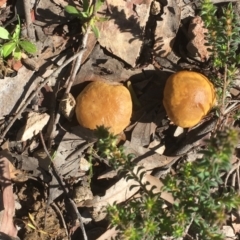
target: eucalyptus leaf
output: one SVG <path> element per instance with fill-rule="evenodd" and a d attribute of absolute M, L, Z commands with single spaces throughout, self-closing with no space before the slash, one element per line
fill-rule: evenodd
<path fill-rule="evenodd" d="M 86 12 L 80 12 L 79 15 L 81 18 L 85 19 L 89 17 L 90 15 Z"/>
<path fill-rule="evenodd" d="M 36 53 L 37 49 L 35 45 L 35 44 L 32 43 L 26 40 L 23 40 L 19 42 L 19 44 L 23 50 L 27 52 L 28 53 L 32 54 Z"/>
<path fill-rule="evenodd" d="M 86 12 L 88 11 L 89 7 L 89 0 L 83 0 L 83 11 Z"/>
<path fill-rule="evenodd" d="M 89 9 L 88 15 L 91 16 L 92 16 L 94 8 L 93 4 Z"/>
<path fill-rule="evenodd" d="M 5 43 L 2 47 L 2 54 L 4 58 L 8 57 L 14 50 L 16 47 L 16 43 L 11 41 L 12 42 Z"/>
<path fill-rule="evenodd" d="M 5 28 L 1 27 L 0 28 L 0 38 L 3 39 L 9 39 L 10 38 L 10 34 Z"/>

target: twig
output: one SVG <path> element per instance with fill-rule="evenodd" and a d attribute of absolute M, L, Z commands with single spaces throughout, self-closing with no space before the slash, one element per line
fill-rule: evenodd
<path fill-rule="evenodd" d="M 84 240 L 88 240 L 88 238 L 86 234 L 82 218 L 79 212 L 75 203 L 72 199 L 69 198 L 69 200 L 74 210 L 77 215 L 80 225 L 80 227 L 82 230 L 84 238 Z"/>
<path fill-rule="evenodd" d="M 226 187 L 227 186 L 227 182 L 229 178 L 229 177 L 235 170 L 239 169 L 240 165 L 240 161 L 238 160 L 237 164 L 230 169 L 232 170 L 230 170 L 225 178 L 224 186 Z"/>
<path fill-rule="evenodd" d="M 73 72 L 70 79 L 68 83 L 68 85 L 63 96 L 63 98 L 70 92 L 71 88 L 81 64 L 83 53 L 85 52 L 86 48 L 87 38 L 88 40 L 88 35 L 90 31 L 90 26 L 89 26 L 83 38 L 82 43 L 82 47 L 84 50 L 84 51 L 80 51 L 81 53 L 77 58 L 75 62 L 74 69 L 73 67 Z M 60 110 L 58 110 L 54 120 L 53 124 L 49 138 L 49 143 L 51 143 L 55 136 L 54 136 L 56 131 L 57 125 L 59 121 L 61 114 L 60 115 Z"/>
<path fill-rule="evenodd" d="M 239 107 L 235 105 L 239 104 L 239 100 L 236 102 L 235 102 L 227 108 L 225 110 L 223 114 L 225 115 L 229 113 L 229 112 L 235 110 L 233 109 Z"/>
<path fill-rule="evenodd" d="M 26 22 L 27 33 L 29 38 L 34 41 L 36 41 L 35 33 L 34 30 L 32 22 L 31 13 L 31 1 L 27 0 L 23 0 L 24 5 L 24 9 Z"/>
<path fill-rule="evenodd" d="M 188 225 L 185 230 L 185 237 L 187 235 L 190 228 L 192 224 L 195 217 L 196 213 L 193 213 L 192 216 L 190 223 Z"/>
<path fill-rule="evenodd" d="M 84 49 L 81 50 L 81 51 L 77 53 L 66 61 L 65 63 L 57 68 L 55 72 L 54 72 L 44 80 L 43 81 L 37 88 L 28 98 L 25 103 L 19 110 L 8 125 L 0 137 L 0 143 L 5 136 L 11 127 L 14 123 L 20 116 L 24 110 L 35 96 L 41 89 L 41 88 L 45 86 L 50 79 L 51 79 L 53 75 L 57 75 L 63 68 L 75 59 L 80 55 L 83 53 L 81 52 L 86 50 Z"/>
<path fill-rule="evenodd" d="M 88 240 L 82 219 L 82 218 L 79 212 L 75 203 L 69 196 L 68 191 L 65 187 L 63 181 L 54 164 L 52 160 L 52 158 L 49 153 L 46 147 L 46 145 L 44 141 L 42 133 L 40 131 L 40 136 L 41 140 L 44 150 L 49 158 L 51 163 L 50 165 L 56 178 L 64 193 L 71 205 L 80 223 L 80 225 L 84 239 L 84 240 Z"/>
<path fill-rule="evenodd" d="M 79 71 L 81 64 L 84 51 L 77 57 L 77 58 L 74 65 L 73 71 L 69 80 L 68 83 L 67 87 L 63 96 L 63 98 L 70 92 L 71 88 L 76 77 L 78 71 Z M 52 130 L 49 139 L 49 141 L 50 143 L 55 136 L 54 135 L 56 131 L 56 127 L 59 121 L 60 117 L 60 111 L 58 110 L 56 115 L 55 120 L 53 124 Z M 86 50 L 86 47 L 88 38 L 91 28 L 90 24 L 88 24 L 87 28 L 82 40 L 82 48 Z M 94 9 L 92 17 L 94 17 L 96 14 L 96 1 L 93 1 Z"/>
<path fill-rule="evenodd" d="M 238 188 L 238 192 L 240 192 L 240 180 L 239 167 L 237 169 L 237 176 Z"/>
<path fill-rule="evenodd" d="M 69 239 L 69 235 L 67 229 L 67 228 L 64 217 L 63 216 L 58 206 L 57 206 L 53 201 L 51 205 L 55 208 L 55 209 L 58 213 L 62 221 L 62 223 L 66 233 L 66 235 Z"/>

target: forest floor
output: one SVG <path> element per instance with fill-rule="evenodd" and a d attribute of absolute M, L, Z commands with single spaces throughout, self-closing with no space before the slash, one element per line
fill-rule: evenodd
<path fill-rule="evenodd" d="M 17 60 L 10 56 L 0 63 L 0 136 L 1 178 L 3 206 L 1 213 L 2 222 L 0 231 L 15 239 L 19 238 L 24 240 L 41 239 L 83 239 L 82 229 L 75 206 L 81 214 L 88 239 L 111 239 L 112 232 L 106 233 L 109 223 L 104 208 L 108 204 L 125 202 L 137 193 L 133 191 L 126 193 L 131 187 L 127 181 L 123 181 L 110 166 L 105 163 L 97 153 L 92 155 L 96 140 L 93 131 L 82 127 L 78 124 L 75 114 L 71 115 L 74 100 L 90 81 L 109 81 L 121 83 L 128 87 L 133 97 L 133 112 L 129 126 L 119 136 L 119 142 L 127 151 L 141 157 L 138 164 L 142 166 L 157 179 L 167 172 L 173 174 L 177 171 L 179 164 L 185 161 L 193 161 L 199 157 L 198 151 L 205 146 L 204 140 L 210 137 L 216 122 L 212 110 L 195 128 L 185 129 L 176 126 L 168 118 L 162 103 L 164 86 L 169 76 L 179 70 L 194 70 L 207 76 L 211 74 L 210 69 L 209 54 L 204 41 L 195 41 L 204 38 L 205 29 L 199 16 L 201 1 L 181 0 L 138 1 L 110 0 L 106 1 L 97 13 L 99 17 L 107 17 L 106 21 L 96 23 L 100 33 L 98 39 L 93 32 L 84 33 L 81 21 L 65 11 L 65 6 L 72 5 L 81 10 L 79 1 L 54 0 L 48 1 L 0 0 L 0 25 L 13 34 L 20 20 L 21 39 L 27 39 L 36 45 L 37 52 L 33 54 L 22 54 L 21 59 Z M 238 101 L 234 108 L 234 112 L 229 113 L 227 125 L 239 128 L 239 121 L 232 117 L 239 107 L 240 92 L 239 79 L 235 79 L 236 83 L 229 93 L 229 98 Z M 226 236 L 236 237 L 240 230 L 240 222 L 235 219 L 225 224 Z M 67 60 L 82 51 L 79 67 L 75 59 L 64 67 Z M 234 167 L 238 164 L 238 149 L 231 160 Z M 216 1 L 219 7 L 226 5 L 226 1 Z M 236 9 L 240 9 L 240 3 L 235 3 Z M 237 169 L 230 176 L 236 177 Z M 69 97 L 70 92 L 73 98 Z"/>

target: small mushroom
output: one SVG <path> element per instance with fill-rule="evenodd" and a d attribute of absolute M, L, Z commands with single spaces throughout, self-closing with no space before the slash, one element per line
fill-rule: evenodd
<path fill-rule="evenodd" d="M 132 102 L 130 93 L 127 88 L 122 85 L 116 83 L 112 83 L 100 81 L 94 81 L 85 87 L 83 91 L 79 94 L 76 100 L 76 116 L 79 124 L 86 128 L 92 129 L 93 130 L 102 125 L 110 129 L 108 130 L 114 134 L 119 134 L 129 125 L 132 112 Z"/>
<path fill-rule="evenodd" d="M 168 116 L 172 122 L 178 126 L 185 128 L 194 126 L 200 122 L 203 117 L 207 114 L 214 104 L 216 99 L 215 96 L 215 91 L 212 83 L 203 75 L 199 73 L 191 71 L 180 71 L 170 76 L 167 80 L 164 90 L 163 104 Z"/>

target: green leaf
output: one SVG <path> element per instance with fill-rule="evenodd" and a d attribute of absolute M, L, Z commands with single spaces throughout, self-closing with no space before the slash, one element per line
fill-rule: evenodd
<path fill-rule="evenodd" d="M 16 47 L 16 43 L 14 42 L 9 42 L 5 44 L 2 46 L 2 54 L 4 58 L 5 58 L 11 54 L 14 50 Z"/>
<path fill-rule="evenodd" d="M 89 9 L 88 14 L 90 16 L 92 16 L 94 8 L 93 4 Z"/>
<path fill-rule="evenodd" d="M 89 7 L 89 0 L 83 0 L 83 11 L 86 12 L 88 11 Z"/>
<path fill-rule="evenodd" d="M 110 20 L 109 19 L 109 17 L 96 17 L 96 21 L 98 22 L 102 22 Z"/>
<path fill-rule="evenodd" d="M 90 15 L 89 16 L 88 12 L 80 12 L 78 16 L 81 18 L 85 19 L 89 17 Z"/>
<path fill-rule="evenodd" d="M 17 46 L 15 50 L 14 49 L 13 57 L 18 60 L 22 59 L 21 58 L 21 51 L 19 47 Z"/>
<path fill-rule="evenodd" d="M 18 41 L 19 40 L 20 32 L 20 26 L 21 25 L 17 24 L 15 30 L 13 34 L 12 39 Z"/>
<path fill-rule="evenodd" d="M 37 49 L 35 45 L 35 44 L 32 43 L 28 41 L 24 40 L 23 40 L 19 42 L 19 44 L 23 50 L 24 50 L 28 53 L 32 54 L 36 53 Z"/>
<path fill-rule="evenodd" d="M 10 34 L 5 28 L 1 27 L 0 28 L 0 38 L 5 39 L 10 39 Z"/>
<path fill-rule="evenodd" d="M 95 25 L 91 25 L 91 28 L 96 38 L 99 38 L 100 34 L 99 30 Z"/>
<path fill-rule="evenodd" d="M 73 6 L 69 5 L 65 7 L 65 11 L 72 15 L 78 16 L 79 15 L 79 11 Z"/>
<path fill-rule="evenodd" d="M 96 10 L 97 12 L 102 5 L 103 5 L 104 1 L 105 0 L 97 0 L 96 3 Z"/>

